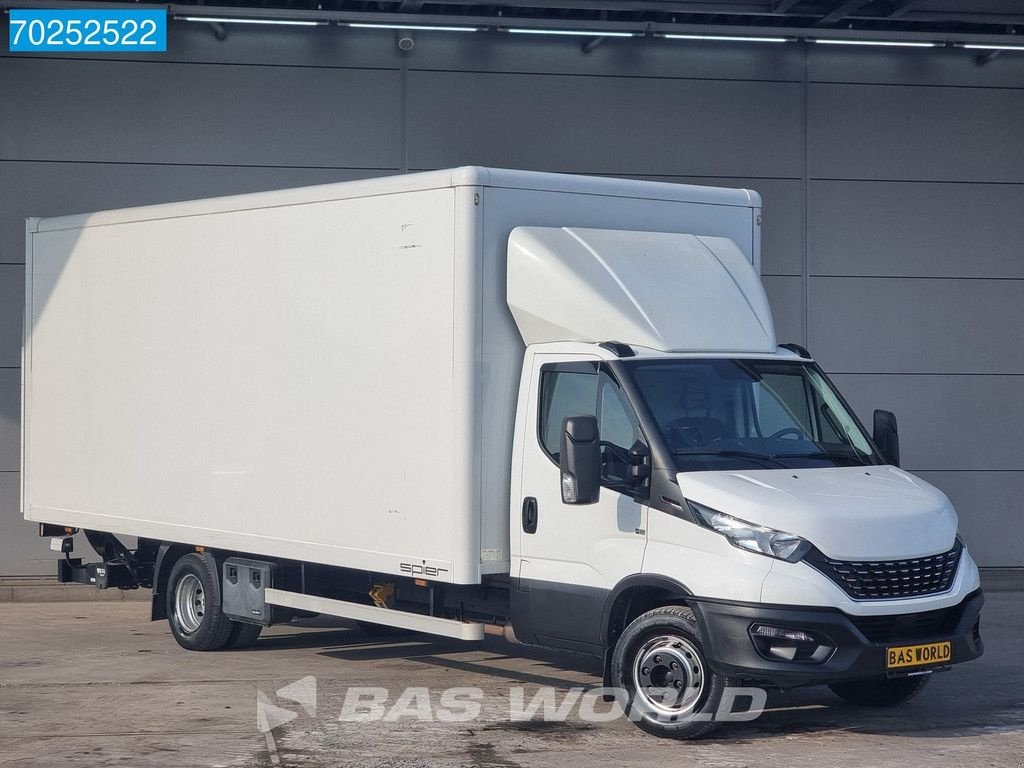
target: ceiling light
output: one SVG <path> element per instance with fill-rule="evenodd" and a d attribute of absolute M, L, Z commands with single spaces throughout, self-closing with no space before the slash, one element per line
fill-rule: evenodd
<path fill-rule="evenodd" d="M 272 25 L 313 26 L 320 26 L 328 24 L 323 21 L 280 19 L 269 19 L 222 17 L 194 16 L 179 17 L 186 21 L 193 22 L 216 23 L 228 23 Z"/>
<path fill-rule="evenodd" d="M 641 34 L 637 32 L 628 32 L 612 31 L 557 29 L 525 28 L 509 28 L 507 31 L 511 33 L 520 34 L 559 35 L 597 37 L 635 37 Z"/>
<path fill-rule="evenodd" d="M 674 34 L 664 34 L 663 38 L 670 39 L 701 40 L 739 42 L 759 42 L 782 43 L 787 42 L 788 38 L 778 37 L 738 36 L 724 35 L 675 34 Z"/>
<path fill-rule="evenodd" d="M 917 41 L 898 41 L 876 40 L 862 40 L 831 38 L 826 39 L 818 38 L 811 42 L 822 44 L 845 45 L 877 46 L 888 47 L 937 47 L 939 44 L 935 42 Z"/>
<path fill-rule="evenodd" d="M 376 23 L 357 23 L 347 23 L 348 27 L 356 28 L 406 30 L 419 31 L 463 32 L 473 32 L 480 31 L 480 27 L 450 26 L 441 26 L 406 24 Z"/>
<path fill-rule="evenodd" d="M 965 49 L 984 50 L 1018 51 L 1024 51 L 1024 45 L 983 44 L 963 44 L 961 47 Z"/>

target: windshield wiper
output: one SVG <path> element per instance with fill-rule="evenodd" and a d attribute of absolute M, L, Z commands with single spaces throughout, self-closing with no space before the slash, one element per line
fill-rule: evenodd
<path fill-rule="evenodd" d="M 769 462 L 780 468 L 787 468 L 785 464 L 778 460 L 773 456 L 753 452 L 738 450 L 700 450 L 679 449 L 671 451 L 674 456 L 702 455 L 719 456 L 730 458 L 741 458 L 754 461 Z"/>
<path fill-rule="evenodd" d="M 870 466 L 862 457 L 850 454 L 839 454 L 827 452 L 809 452 L 807 453 L 772 454 L 772 458 L 779 459 L 822 459 L 836 461 L 850 461 L 863 466 Z"/>

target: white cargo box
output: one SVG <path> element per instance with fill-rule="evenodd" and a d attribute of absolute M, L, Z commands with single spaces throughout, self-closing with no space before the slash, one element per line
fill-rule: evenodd
<path fill-rule="evenodd" d="M 507 572 L 509 564 L 509 486 L 513 420 L 524 344 L 506 303 L 506 252 L 511 231 L 518 226 L 616 229 L 727 238 L 759 269 L 759 197 L 751 192 L 602 178 L 467 168 L 28 222 L 23 400 L 23 508 L 26 519 L 256 554 L 472 584 L 484 574 Z"/>

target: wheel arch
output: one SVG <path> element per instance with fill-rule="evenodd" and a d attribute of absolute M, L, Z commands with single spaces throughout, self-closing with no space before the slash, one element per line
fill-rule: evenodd
<path fill-rule="evenodd" d="M 607 598 L 602 618 L 602 638 L 607 658 L 622 632 L 629 623 L 642 613 L 662 605 L 677 604 L 692 605 L 693 592 L 682 583 L 669 577 L 653 574 L 634 574 L 619 581 Z"/>
<path fill-rule="evenodd" d="M 167 619 L 166 596 L 170 573 L 175 563 L 183 556 L 194 552 L 208 562 L 214 573 L 219 575 L 214 580 L 217 590 L 215 598 L 219 604 L 220 598 L 219 568 L 213 554 L 204 550 L 200 551 L 195 546 L 191 545 L 169 542 L 161 542 L 154 562 L 152 595 L 151 604 L 151 620 Z"/>

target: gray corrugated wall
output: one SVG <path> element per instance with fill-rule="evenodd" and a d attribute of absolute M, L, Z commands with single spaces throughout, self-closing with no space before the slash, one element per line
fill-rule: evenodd
<path fill-rule="evenodd" d="M 620 175 L 752 187 L 765 197 L 764 269 L 781 339 L 807 343 L 869 424 L 873 407 L 892 408 L 900 418 L 906 466 L 951 494 L 976 558 L 985 566 L 1024 566 L 1024 527 L 1019 523 L 1024 471 L 1024 57 L 1008 55 L 980 67 L 963 51 L 820 50 L 813 47 L 611 40 L 584 56 L 575 40 L 419 32 L 414 52 L 400 56 L 391 33 L 332 29 L 232 29 L 222 43 L 200 25 L 173 24 L 169 54 L 131 60 L 0 57 L 0 575 L 53 572 L 50 557 L 18 511 L 19 377 L 23 267 L 23 218 L 468 164 Z"/>

